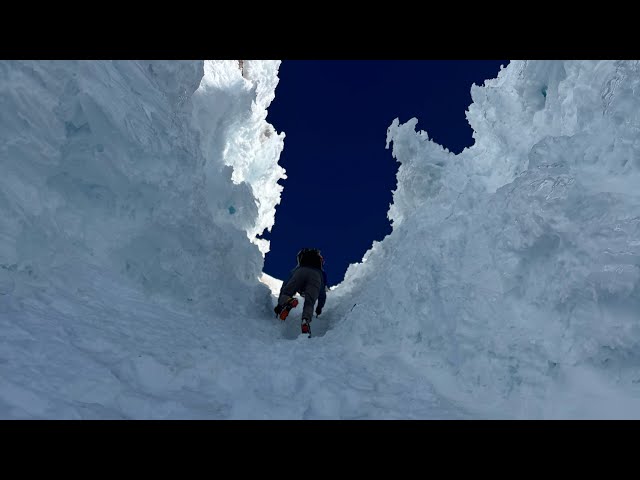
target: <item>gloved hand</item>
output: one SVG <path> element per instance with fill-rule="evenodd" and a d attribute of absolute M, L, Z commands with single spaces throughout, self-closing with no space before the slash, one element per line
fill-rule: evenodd
<path fill-rule="evenodd" d="M 319 316 L 322 312 L 322 308 L 318 307 L 316 307 L 315 311 L 317 316 Z"/>

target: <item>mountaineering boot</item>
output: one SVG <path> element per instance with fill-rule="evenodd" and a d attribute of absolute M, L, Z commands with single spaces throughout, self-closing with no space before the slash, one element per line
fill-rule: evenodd
<path fill-rule="evenodd" d="M 292 298 L 288 301 L 282 306 L 279 305 L 274 308 L 276 315 L 283 321 L 286 319 L 291 309 L 296 307 L 298 305 L 298 301 L 296 298 Z"/>
<path fill-rule="evenodd" d="M 309 338 L 311 337 L 310 322 L 310 321 L 306 319 L 302 319 L 301 330 L 302 334 L 307 334 Z"/>

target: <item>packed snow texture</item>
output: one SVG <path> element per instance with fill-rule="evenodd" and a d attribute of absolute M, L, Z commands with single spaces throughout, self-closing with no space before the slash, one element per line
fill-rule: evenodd
<path fill-rule="evenodd" d="M 24 276 L 48 281 L 57 274 L 71 288 L 75 279 L 64 273 L 67 266 L 80 263 L 101 266 L 125 275 L 154 296 L 227 306 L 261 293 L 256 281 L 261 274 L 263 259 L 260 249 L 244 240 L 271 226 L 282 186 L 275 184 L 285 173 L 277 164 L 285 135 L 277 135 L 266 121 L 266 108 L 273 98 L 279 62 L 245 62 L 243 74 L 236 61 L 154 61 L 144 62 L 122 61 L 7 61 L 0 63 L 0 119 L 2 172 L 0 179 L 0 260 L 4 289 L 13 289 Z M 265 252 L 269 244 L 261 240 Z"/>
<path fill-rule="evenodd" d="M 456 156 L 430 140 L 426 131 L 416 131 L 418 119 L 390 125 L 386 143 L 401 166 L 389 216 L 394 230 L 348 270 L 344 281 L 329 293 L 324 313 L 312 323 L 313 338 L 300 340 L 296 321 L 278 322 L 271 311 L 281 280 L 262 274 L 263 256 L 270 245 L 254 237 L 272 226 L 285 172 L 277 163 L 285 138 L 266 122 L 267 109 L 275 95 L 280 61 L 2 61 L 0 70 L 0 418 L 640 418 L 640 200 L 637 188 L 640 168 L 640 64 L 636 61 L 512 61 L 497 77 L 471 89 L 473 102 L 467 112 L 476 143 Z"/>
<path fill-rule="evenodd" d="M 342 327 L 363 344 L 384 344 L 432 370 L 431 381 L 442 381 L 441 390 L 466 405 L 487 406 L 487 413 L 528 418 L 640 417 L 640 198 L 638 189 L 640 165 L 640 64 L 636 61 L 513 61 L 495 78 L 471 89 L 473 102 L 467 113 L 477 143 L 455 156 L 430 140 L 426 132 L 415 132 L 416 118 L 401 126 L 397 120 L 388 128 L 388 146 L 393 143 L 393 155 L 400 163 L 398 185 L 389 215 L 394 231 L 366 254 L 362 264 L 351 266 L 341 288 L 357 306 Z"/>

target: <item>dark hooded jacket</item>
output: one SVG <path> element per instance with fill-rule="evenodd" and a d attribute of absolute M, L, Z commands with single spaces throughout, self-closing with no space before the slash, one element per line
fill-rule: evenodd
<path fill-rule="evenodd" d="M 290 272 L 289 279 L 284 283 L 286 284 L 291 278 L 293 274 L 297 270 L 302 267 L 306 267 L 315 269 L 321 272 L 322 276 L 322 283 L 319 294 L 318 299 L 317 308 L 323 309 L 326 301 L 326 290 L 328 286 L 327 274 L 322 267 L 322 258 L 317 256 L 313 256 L 303 257 L 300 260 L 300 264 Z"/>

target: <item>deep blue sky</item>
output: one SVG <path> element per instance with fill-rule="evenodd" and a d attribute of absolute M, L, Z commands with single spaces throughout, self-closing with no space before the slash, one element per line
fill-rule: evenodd
<path fill-rule="evenodd" d="M 396 186 L 395 176 L 399 165 L 385 147 L 387 128 L 397 116 L 402 124 L 413 117 L 419 118 L 417 129 L 427 131 L 430 138 L 456 154 L 473 144 L 472 131 L 464 114 L 471 102 L 470 89 L 473 83 L 482 85 L 485 79 L 496 77 L 501 65 L 507 65 L 509 60 L 309 60 L 286 60 L 281 63 L 275 99 L 269 107 L 267 120 L 279 132 L 285 131 L 284 149 L 279 162 L 286 170 L 288 178 L 279 182 L 284 188 L 280 203 L 276 208 L 275 226 L 261 237 L 270 240 L 271 250 L 265 257 L 264 272 L 284 281 L 295 264 L 295 255 L 302 246 L 322 249 L 330 286 L 341 282 L 349 264 L 359 262 L 374 240 L 381 240 L 392 231 L 386 215 Z"/>

